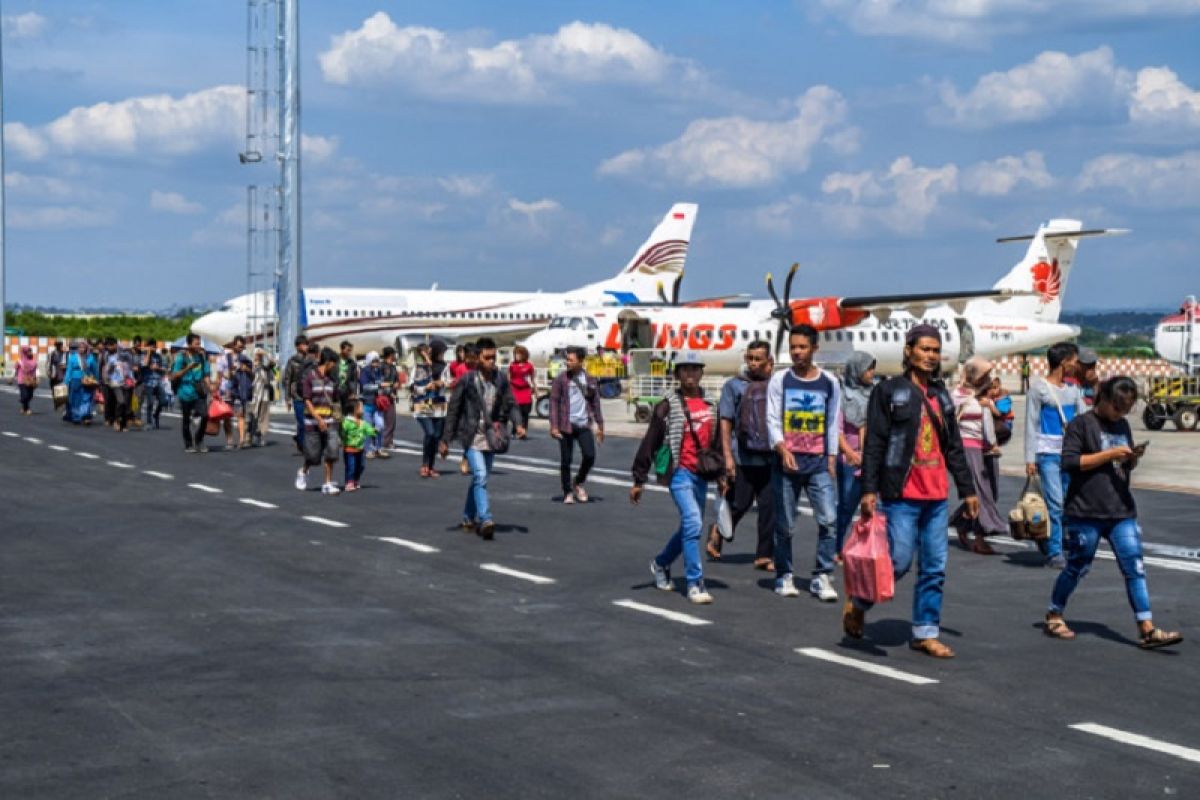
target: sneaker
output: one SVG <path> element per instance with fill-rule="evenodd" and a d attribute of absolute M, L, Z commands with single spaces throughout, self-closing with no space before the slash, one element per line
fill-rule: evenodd
<path fill-rule="evenodd" d="M 464 518 L 460 523 L 460 528 L 465 532 L 474 533 L 476 528 L 476 524 L 474 521 Z"/>
<path fill-rule="evenodd" d="M 573 490 L 574 496 L 580 503 L 589 503 L 589 496 L 583 485 L 576 485 Z"/>
<path fill-rule="evenodd" d="M 575 504 L 576 500 L 574 494 L 568 493 L 563 497 L 562 503 L 565 505 Z"/>
<path fill-rule="evenodd" d="M 494 539 L 495 529 L 495 522 L 488 520 L 480 523 L 478 527 L 478 535 L 485 540 L 490 541 Z"/>
<path fill-rule="evenodd" d="M 340 494 L 342 490 L 334 483 L 327 483 L 322 486 L 322 493 L 328 495 L 335 495 Z"/>
<path fill-rule="evenodd" d="M 373 451 L 366 453 L 365 458 L 367 460 L 374 460 L 376 457 L 376 453 Z"/>
<path fill-rule="evenodd" d="M 794 581 L 794 577 L 792 573 L 787 573 L 776 580 L 774 592 L 783 597 L 798 597 L 800 593 L 796 587 Z"/>
<path fill-rule="evenodd" d="M 297 490 L 303 491 L 307 491 L 307 474 L 302 470 L 296 474 L 295 482 L 294 485 Z"/>
<path fill-rule="evenodd" d="M 1061 553 L 1047 558 L 1045 564 L 1051 568 L 1061 570 L 1068 566 L 1065 558 Z"/>
<path fill-rule="evenodd" d="M 663 591 L 673 591 L 673 585 L 671 580 L 669 568 L 659 566 L 655 560 L 650 561 L 650 569 L 654 579 L 656 588 Z"/>
<path fill-rule="evenodd" d="M 838 595 L 833 586 L 832 580 L 829 574 L 822 574 L 814 576 L 810 582 L 809 590 L 811 594 L 823 602 L 834 602 L 838 599 Z"/>
<path fill-rule="evenodd" d="M 713 603 L 713 597 L 706 590 L 703 581 L 688 585 L 687 596 L 688 601 L 694 604 L 699 604 L 704 605 Z"/>
<path fill-rule="evenodd" d="M 195 448 L 194 452 L 201 454 L 209 453 L 209 447 L 202 445 Z"/>
<path fill-rule="evenodd" d="M 195 447 L 190 445 L 185 447 L 185 453 L 195 453 L 196 451 Z"/>

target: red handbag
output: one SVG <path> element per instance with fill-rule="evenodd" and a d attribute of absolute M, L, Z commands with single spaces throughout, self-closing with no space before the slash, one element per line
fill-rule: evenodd
<path fill-rule="evenodd" d="M 208 420 L 218 422 L 232 418 L 234 414 L 233 410 L 229 405 L 219 398 L 213 398 L 208 405 Z"/>
<path fill-rule="evenodd" d="M 850 540 L 843 549 L 845 588 L 849 596 L 875 603 L 887 602 L 894 596 L 894 572 L 888 543 L 886 518 L 881 512 L 877 512 L 868 519 L 860 517 L 853 525 Z"/>
<path fill-rule="evenodd" d="M 390 395 L 382 393 L 376 394 L 375 403 L 376 410 L 384 414 L 392 408 L 392 399 Z"/>

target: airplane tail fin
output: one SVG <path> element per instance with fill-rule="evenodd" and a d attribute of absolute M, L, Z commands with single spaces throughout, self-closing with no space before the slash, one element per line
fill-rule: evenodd
<path fill-rule="evenodd" d="M 676 203 L 668 212 L 622 270 L 614 278 L 584 288 L 602 292 L 618 302 L 657 302 L 660 286 L 666 286 L 668 295 L 674 282 L 682 276 L 692 232 L 699 205 L 690 203 Z"/>
<path fill-rule="evenodd" d="M 1003 314 L 1051 323 L 1058 321 L 1070 271 L 1081 239 L 1087 237 L 1114 235 L 1126 233 L 1125 229 L 1096 229 L 1084 230 L 1080 220 L 1054 219 L 1041 225 L 1035 234 L 997 239 L 998 243 L 1029 241 L 1029 245 L 1024 257 L 992 288 L 1025 292 L 1035 292 L 1036 295 L 1009 298 L 1002 306 Z"/>

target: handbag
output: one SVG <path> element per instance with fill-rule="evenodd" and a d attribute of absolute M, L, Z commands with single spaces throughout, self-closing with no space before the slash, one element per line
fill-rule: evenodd
<path fill-rule="evenodd" d="M 492 409 L 481 409 L 484 437 L 490 450 L 496 454 L 502 454 L 508 451 L 511 440 L 510 433 L 506 424 L 491 419 Z M 486 392 L 483 386 L 483 378 L 476 372 L 476 388 L 480 397 L 481 403 L 486 402 Z M 500 387 L 497 386 L 497 403 L 499 400 Z"/>
<path fill-rule="evenodd" d="M 1048 538 L 1050 532 L 1048 508 L 1041 492 L 1040 480 L 1035 476 L 1029 476 L 1021 493 L 1019 502 L 1009 515 L 1011 532 L 1015 520 L 1019 512 L 1022 530 L 1026 537 L 1036 541 Z"/>
<path fill-rule="evenodd" d="M 718 532 L 722 539 L 727 542 L 733 542 L 735 532 L 730 505 L 726 497 L 722 495 L 719 500 L 716 510 L 716 523 Z"/>
<path fill-rule="evenodd" d="M 388 412 L 392 407 L 392 400 L 390 395 L 383 393 L 376 394 L 375 403 L 376 410 L 382 413 Z"/>
<path fill-rule="evenodd" d="M 69 389 L 65 384 L 59 383 L 54 386 L 52 390 L 53 402 L 56 409 L 64 406 L 68 403 Z"/>
<path fill-rule="evenodd" d="M 725 463 L 722 455 L 710 446 L 706 447 L 702 446 L 694 428 L 686 400 L 682 400 L 681 404 L 683 408 L 686 424 L 697 450 L 697 465 L 696 474 L 704 480 L 709 481 L 721 478 L 725 473 Z"/>
<path fill-rule="evenodd" d="M 888 543 L 886 516 L 877 511 L 868 520 L 861 517 L 854 523 L 849 540 L 843 549 L 844 578 L 847 594 L 851 597 L 875 603 L 886 602 L 894 597 L 895 583 L 894 570 Z"/>
<path fill-rule="evenodd" d="M 233 409 L 223 400 L 219 398 L 213 398 L 208 406 L 208 417 L 210 421 L 215 421 L 219 422 L 234 417 Z"/>

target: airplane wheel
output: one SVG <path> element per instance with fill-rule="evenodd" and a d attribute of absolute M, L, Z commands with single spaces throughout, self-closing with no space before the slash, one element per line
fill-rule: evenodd
<path fill-rule="evenodd" d="M 1167 417 L 1160 414 L 1157 406 L 1152 404 L 1147 404 L 1143 411 L 1142 418 L 1143 423 L 1146 429 L 1152 431 L 1156 431 L 1160 430 L 1164 427 Z"/>
<path fill-rule="evenodd" d="M 1197 410 L 1197 406 L 1183 406 L 1178 409 L 1174 415 L 1173 420 L 1177 430 L 1184 431 L 1190 431 L 1195 430 L 1200 419 L 1200 415 Z"/>
<path fill-rule="evenodd" d="M 643 405 L 638 405 L 635 410 L 634 417 L 635 421 L 639 423 L 649 423 L 651 416 L 651 410 L 649 406 Z"/>
<path fill-rule="evenodd" d="M 548 419 L 550 415 L 550 399 L 547 395 L 538 399 L 537 400 L 534 406 L 534 411 L 539 418 L 544 419 Z"/>

